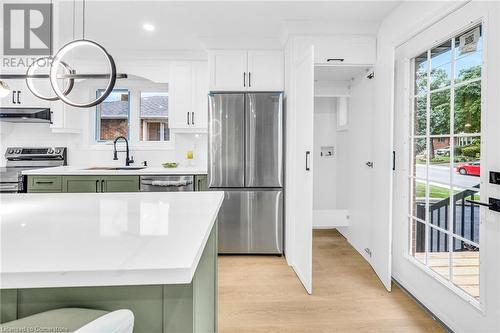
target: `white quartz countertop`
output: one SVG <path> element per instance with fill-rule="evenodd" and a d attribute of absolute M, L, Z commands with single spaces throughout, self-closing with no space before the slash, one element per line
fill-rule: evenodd
<path fill-rule="evenodd" d="M 189 167 L 165 168 L 161 166 L 157 167 L 146 167 L 142 169 L 132 169 L 112 170 L 106 169 L 104 168 L 115 167 L 117 166 L 61 166 L 57 167 L 53 167 L 28 170 L 22 172 L 23 175 L 182 175 L 196 175 L 207 174 L 207 170 L 202 168 Z"/>
<path fill-rule="evenodd" d="M 183 284 L 191 282 L 223 200 L 223 192 L 124 193 L 0 194 L 0 223 L 1 228 L 0 259 L 0 288 L 22 288 L 163 284 Z"/>

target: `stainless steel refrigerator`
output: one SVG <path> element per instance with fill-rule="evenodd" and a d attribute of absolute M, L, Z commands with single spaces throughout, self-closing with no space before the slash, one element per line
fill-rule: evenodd
<path fill-rule="evenodd" d="M 283 254 L 283 97 L 281 92 L 266 92 L 264 93 L 210 93 L 209 98 L 209 145 L 208 180 L 209 188 L 225 191 L 225 198 L 219 214 L 219 253 Z"/>

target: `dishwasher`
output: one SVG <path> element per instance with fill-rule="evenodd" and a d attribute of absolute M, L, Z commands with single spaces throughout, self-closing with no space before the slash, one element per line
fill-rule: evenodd
<path fill-rule="evenodd" d="M 171 175 L 167 176 L 140 176 L 140 192 L 173 192 L 194 191 L 194 176 L 176 176 Z"/>

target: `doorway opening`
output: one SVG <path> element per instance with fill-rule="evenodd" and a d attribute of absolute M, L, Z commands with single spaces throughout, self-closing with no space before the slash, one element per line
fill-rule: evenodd
<path fill-rule="evenodd" d="M 314 155 L 313 164 L 315 168 L 313 180 L 313 229 L 337 229 L 358 252 L 371 264 L 371 233 L 372 197 L 373 193 L 371 180 L 373 167 L 372 154 L 372 144 L 373 80 L 374 75 L 370 66 L 324 66 L 316 65 L 314 69 L 315 83 L 314 96 Z"/>

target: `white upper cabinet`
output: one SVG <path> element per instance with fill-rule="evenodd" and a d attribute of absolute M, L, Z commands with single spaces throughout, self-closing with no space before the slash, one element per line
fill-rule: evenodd
<path fill-rule="evenodd" d="M 328 36 L 298 37 L 297 40 L 295 52 L 301 52 L 302 49 L 314 44 L 315 52 L 315 63 L 320 64 L 341 65 L 339 64 L 350 65 L 363 65 L 374 64 L 376 59 L 376 38 L 372 36 L 348 36 Z"/>
<path fill-rule="evenodd" d="M 175 129 L 207 129 L 207 115 L 208 111 L 207 102 L 208 90 L 207 63 L 199 61 L 173 61 L 170 66 L 169 95 L 169 108 L 170 128 Z"/>
<path fill-rule="evenodd" d="M 246 89 L 247 76 L 247 51 L 231 50 L 217 50 L 209 52 L 210 80 L 210 90 L 226 91 L 230 91 L 234 90 L 239 91 Z"/>
<path fill-rule="evenodd" d="M 191 119 L 191 127 L 202 129 L 207 129 L 208 127 L 208 66 L 206 62 L 193 62 L 193 68 L 192 73 L 194 82 L 193 89 L 193 101 L 194 101 Z"/>
<path fill-rule="evenodd" d="M 24 79 L 12 79 L 6 80 L 11 91 L 9 95 L 5 97 L 0 100 L 0 104 L 2 107 L 25 108 L 46 108 L 50 107 L 50 102 L 45 100 L 40 99 L 32 94 L 28 88 Z"/>
<path fill-rule="evenodd" d="M 209 53 L 210 91 L 282 91 L 284 87 L 283 53 L 281 51 L 267 50 L 214 50 Z"/>
<path fill-rule="evenodd" d="M 283 62 L 283 55 L 281 51 L 248 51 L 248 90 L 253 91 L 282 91 L 284 87 Z"/>

